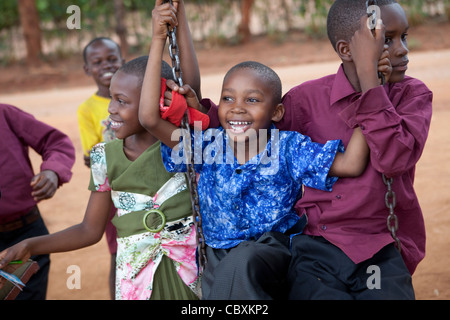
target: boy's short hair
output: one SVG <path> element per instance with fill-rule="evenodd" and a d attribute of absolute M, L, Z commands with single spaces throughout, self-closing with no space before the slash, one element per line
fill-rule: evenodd
<path fill-rule="evenodd" d="M 267 66 L 258 62 L 252 61 L 246 61 L 236 65 L 230 69 L 224 77 L 224 82 L 228 76 L 232 73 L 237 70 L 244 69 L 250 69 L 256 71 L 264 81 L 266 81 L 273 90 L 273 100 L 275 104 L 281 103 L 282 95 L 282 84 L 280 79 L 278 75 L 274 70 Z"/>
<path fill-rule="evenodd" d="M 355 33 L 360 27 L 360 19 L 367 14 L 366 0 L 336 0 L 330 8 L 327 19 L 327 31 L 329 39 L 334 49 L 336 50 L 336 45 L 339 40 L 349 41 Z M 394 0 L 378 0 L 376 4 L 380 7 L 398 2 Z"/>
<path fill-rule="evenodd" d="M 141 56 L 126 63 L 117 70 L 127 74 L 134 75 L 138 78 L 138 86 L 141 87 L 143 82 L 148 62 L 148 56 Z M 162 60 L 161 77 L 167 80 L 174 80 L 172 69 L 166 61 Z"/>
<path fill-rule="evenodd" d="M 109 41 L 113 43 L 117 46 L 120 55 L 122 58 L 122 54 L 120 45 L 110 38 L 106 37 L 98 37 L 93 39 L 84 47 L 83 52 L 83 58 L 86 65 L 88 63 L 87 58 L 87 52 L 88 48 L 98 42 L 103 41 Z"/>

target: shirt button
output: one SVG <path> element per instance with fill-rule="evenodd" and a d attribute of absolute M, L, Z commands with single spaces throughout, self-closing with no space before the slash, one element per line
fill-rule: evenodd
<path fill-rule="evenodd" d="M 327 226 L 326 225 L 322 225 L 321 228 L 323 231 L 327 230 Z"/>
<path fill-rule="evenodd" d="M 242 172 L 242 170 L 241 169 L 237 169 L 235 170 L 236 174 L 241 174 Z"/>
<path fill-rule="evenodd" d="M 341 195 L 337 195 L 336 197 L 338 200 L 342 199 L 342 196 Z"/>

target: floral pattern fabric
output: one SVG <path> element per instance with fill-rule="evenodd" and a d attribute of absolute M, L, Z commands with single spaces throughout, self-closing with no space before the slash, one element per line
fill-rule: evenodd
<path fill-rule="evenodd" d="M 148 232 L 144 229 L 136 234 L 117 238 L 118 246 L 116 265 L 116 300 L 146 300 L 151 298 L 155 273 L 164 255 L 170 258 L 174 264 L 176 270 L 185 284 L 198 295 L 199 280 L 197 274 L 197 267 L 195 258 L 196 242 L 196 235 L 192 217 L 188 217 L 176 221 L 168 222 L 160 233 Z M 135 214 L 144 210 L 148 210 L 159 207 L 168 199 L 187 189 L 184 174 L 176 174 L 153 196 L 116 190 L 112 190 L 107 173 L 107 162 L 104 142 L 93 147 L 91 154 L 91 166 L 92 178 L 96 191 L 101 192 L 111 191 L 112 200 L 117 210 L 117 217 L 114 221 L 120 235 L 120 219 L 125 216 Z M 170 228 L 176 224 L 176 228 Z"/>

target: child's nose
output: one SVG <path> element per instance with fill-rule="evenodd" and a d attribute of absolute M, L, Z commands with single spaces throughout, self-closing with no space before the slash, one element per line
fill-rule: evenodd
<path fill-rule="evenodd" d="M 236 102 L 233 106 L 231 110 L 232 112 L 237 113 L 243 113 L 245 112 L 245 108 L 243 106 L 243 102 L 239 101 L 236 101 Z"/>
<path fill-rule="evenodd" d="M 101 67 L 104 68 L 108 68 L 112 66 L 114 64 L 112 63 L 111 62 L 107 60 L 103 60 L 101 64 Z"/>
<path fill-rule="evenodd" d="M 111 100 L 108 107 L 108 111 L 110 114 L 114 114 L 116 111 L 115 104 L 113 100 L 111 98 Z"/>
<path fill-rule="evenodd" d="M 395 53 L 395 55 L 401 57 L 402 57 L 408 54 L 409 52 L 409 50 L 406 44 L 402 43 L 396 48 Z"/>

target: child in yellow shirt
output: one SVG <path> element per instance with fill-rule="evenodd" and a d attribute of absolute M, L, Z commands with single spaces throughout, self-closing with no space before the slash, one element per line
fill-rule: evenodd
<path fill-rule="evenodd" d="M 77 113 L 81 142 L 83 150 L 85 163 L 89 168 L 89 153 L 93 146 L 103 141 L 107 142 L 115 138 L 109 127 L 108 116 L 109 118 L 108 108 L 110 101 L 109 88 L 112 76 L 124 63 L 119 45 L 109 38 L 102 37 L 93 39 L 84 49 L 83 54 L 85 64 L 84 69 L 87 75 L 92 77 L 98 88 L 97 92 L 79 106 Z"/>

